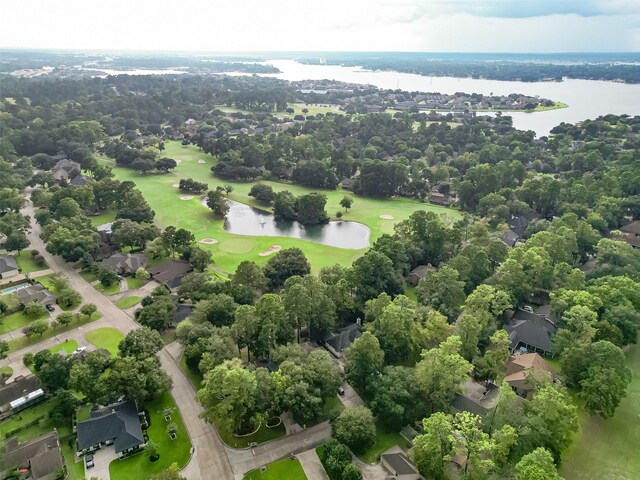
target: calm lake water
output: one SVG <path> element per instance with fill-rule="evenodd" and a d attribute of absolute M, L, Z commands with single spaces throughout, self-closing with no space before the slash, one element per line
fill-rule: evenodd
<path fill-rule="evenodd" d="M 224 226 L 225 230 L 231 233 L 240 235 L 282 237 L 298 238 L 336 247 L 348 249 L 360 249 L 369 247 L 370 229 L 364 225 L 356 222 L 344 221 L 333 221 L 323 225 L 305 227 L 296 221 L 276 221 L 273 215 L 235 201 L 227 200 L 230 207 Z"/>
<path fill-rule="evenodd" d="M 562 122 L 573 123 L 607 114 L 619 114 L 640 115 L 640 84 L 626 84 L 614 82 L 583 80 L 565 80 L 561 82 L 539 82 L 535 83 L 443 77 L 428 77 L 419 75 L 386 71 L 370 71 L 357 67 L 348 67 L 324 65 L 306 65 L 290 60 L 276 60 L 265 62 L 280 69 L 282 73 L 269 76 L 292 81 L 329 79 L 352 83 L 369 84 L 386 89 L 400 89 L 408 91 L 436 92 L 450 94 L 457 92 L 503 95 L 518 93 L 546 98 L 568 104 L 568 108 L 535 113 L 515 112 L 507 114 L 513 117 L 514 126 L 519 129 L 535 131 L 538 136 L 547 135 L 552 128 Z"/>

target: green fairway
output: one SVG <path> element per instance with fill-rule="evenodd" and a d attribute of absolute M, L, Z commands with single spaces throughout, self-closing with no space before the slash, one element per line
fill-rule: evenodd
<path fill-rule="evenodd" d="M 161 154 L 181 161 L 175 171 L 169 174 L 141 175 L 130 169 L 114 168 L 115 176 L 122 181 L 129 180 L 135 182 L 155 212 L 158 223 L 164 227 L 172 225 L 193 231 L 197 241 L 207 238 L 214 238 L 219 242 L 212 245 L 199 244 L 211 250 L 216 266 L 226 272 L 233 272 L 242 260 L 252 260 L 263 266 L 270 257 L 260 257 L 259 253 L 267 250 L 276 243 L 284 248 L 297 247 L 302 249 L 311 262 L 314 271 L 335 264 L 349 265 L 367 249 L 353 250 L 338 248 L 304 240 L 282 237 L 242 236 L 228 233 L 223 229 L 224 221 L 213 217 L 209 209 L 201 205 L 197 196 L 187 201 L 180 200 L 181 193 L 173 185 L 183 178 L 191 178 L 208 184 L 210 189 L 229 183 L 234 189 L 230 196 L 231 199 L 255 206 L 255 202 L 248 194 L 254 182 L 231 182 L 218 179 L 212 176 L 210 169 L 215 159 L 194 146 L 182 147 L 179 142 L 166 142 L 166 150 Z M 370 244 L 384 233 L 392 233 L 394 224 L 409 217 L 416 210 L 428 210 L 447 215 L 452 218 L 458 218 L 461 214 L 456 210 L 432 205 L 409 199 L 391 199 L 383 200 L 361 197 L 342 189 L 323 191 L 327 196 L 327 212 L 333 217 L 337 211 L 343 211 L 343 219 L 360 222 L 369 227 L 371 231 Z M 274 182 L 261 182 L 272 186 L 275 191 L 290 190 L 295 196 L 315 191 L 298 185 Z M 345 213 L 338 202 L 346 195 L 351 195 L 354 200 L 352 209 Z M 387 215 L 394 218 L 384 219 L 380 215 Z M 206 163 L 197 163 L 202 159 Z"/>
<path fill-rule="evenodd" d="M 109 466 L 109 472 L 112 480 L 147 479 L 152 475 L 176 463 L 180 469 L 187 463 L 190 457 L 191 442 L 178 409 L 173 398 L 170 393 L 166 392 L 158 399 L 139 406 L 149 412 L 150 418 L 150 426 L 146 433 L 158 446 L 159 459 L 152 463 L 144 452 L 138 454 L 123 460 L 113 460 Z M 166 428 L 171 424 L 175 424 L 177 439 L 171 440 Z M 164 417 L 166 408 L 170 411 L 171 418 L 168 422 Z"/>
<path fill-rule="evenodd" d="M 125 337 L 121 332 L 114 328 L 110 328 L 100 328 L 90 331 L 85 334 L 85 339 L 97 347 L 109 351 L 113 357 L 118 354 L 118 345 Z"/>
<path fill-rule="evenodd" d="M 136 296 L 129 296 L 127 297 L 123 297 L 118 300 L 115 302 L 116 306 L 117 306 L 122 309 L 126 309 L 131 307 L 135 305 L 140 302 L 140 297 Z"/>
<path fill-rule="evenodd" d="M 0 334 L 2 334 L 25 327 L 35 320 L 42 318 L 46 318 L 50 315 L 47 313 L 39 317 L 35 318 L 29 316 L 24 313 L 24 311 L 19 311 L 0 318 Z"/>
<path fill-rule="evenodd" d="M 258 469 L 250 471 L 244 476 L 243 480 L 306 480 L 307 478 L 301 465 L 298 459 L 282 459 L 266 465 L 266 470 L 263 472 Z"/>
<path fill-rule="evenodd" d="M 640 345 L 633 345 L 626 353 L 627 365 L 633 372 L 633 379 L 628 389 L 628 395 L 621 403 L 613 417 L 605 420 L 598 416 L 590 416 L 580 408 L 580 429 L 571 448 L 566 452 L 560 472 L 563 477 L 568 480 L 635 479 L 640 478 L 640 430 L 637 423 L 640 418 Z"/>
<path fill-rule="evenodd" d="M 23 250 L 19 254 L 13 255 L 20 269 L 20 273 L 25 274 L 38 271 L 47 269 L 48 265 L 44 261 L 41 263 L 36 263 L 30 251 Z"/>

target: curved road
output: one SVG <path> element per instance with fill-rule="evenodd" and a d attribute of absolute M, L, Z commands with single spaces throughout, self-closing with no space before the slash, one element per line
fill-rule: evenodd
<path fill-rule="evenodd" d="M 179 360 L 182 354 L 182 346 L 175 341 L 158 353 L 163 368 L 173 381 L 172 393 L 191 439 L 194 449 L 191 460 L 181 473 L 189 480 L 221 480 L 242 479 L 244 474 L 251 469 L 257 468 L 294 453 L 299 453 L 312 448 L 324 442 L 330 437 L 331 429 L 327 421 L 292 435 L 260 445 L 251 449 L 234 449 L 224 445 L 213 425 L 203 420 L 198 415 L 204 410 L 197 400 L 194 387 L 179 366 Z M 22 209 L 22 214 L 31 217 L 31 229 L 27 234 L 32 249 L 39 250 L 52 270 L 64 274 L 69 281 L 70 286 L 81 294 L 85 302 L 95 304 L 103 316 L 98 320 L 12 353 L 5 359 L 0 361 L 0 366 L 21 361 L 22 357 L 29 352 L 33 353 L 70 339 L 82 340 L 86 331 L 102 327 L 114 327 L 126 334 L 139 326 L 129 315 L 114 305 L 112 301 L 85 281 L 72 266 L 61 258 L 48 253 L 40 236 L 40 227 L 35 221 L 34 208 L 29 196 L 26 206 Z"/>

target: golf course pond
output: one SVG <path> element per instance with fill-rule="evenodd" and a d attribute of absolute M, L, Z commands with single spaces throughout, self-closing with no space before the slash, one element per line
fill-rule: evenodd
<path fill-rule="evenodd" d="M 332 221 L 326 224 L 306 227 L 295 221 L 276 220 L 272 214 L 232 200 L 227 200 L 230 207 L 223 228 L 230 233 L 241 235 L 297 238 L 336 247 L 347 249 L 361 249 L 369 247 L 370 229 L 361 223 L 348 221 Z M 206 207 L 206 199 L 202 202 Z"/>

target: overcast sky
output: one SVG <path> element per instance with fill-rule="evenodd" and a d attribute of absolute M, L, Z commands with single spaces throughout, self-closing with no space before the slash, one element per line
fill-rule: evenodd
<path fill-rule="evenodd" d="M 230 0 L 0 0 L 0 15 L 3 19 L 0 37 L 0 47 L 37 48 L 155 50 L 179 50 L 220 52 L 243 51 L 419 51 L 474 52 L 587 52 L 640 51 L 640 0 Z"/>

